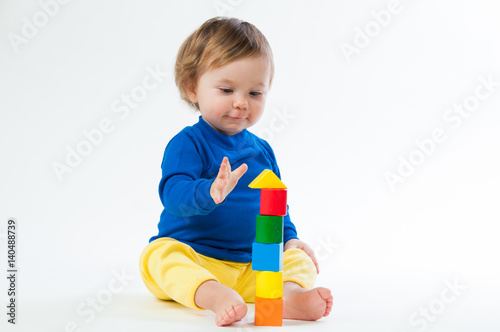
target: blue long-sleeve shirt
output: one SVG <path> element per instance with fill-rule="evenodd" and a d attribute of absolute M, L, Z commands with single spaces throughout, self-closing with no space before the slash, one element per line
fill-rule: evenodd
<path fill-rule="evenodd" d="M 182 130 L 169 142 L 165 150 L 162 165 L 162 178 L 159 185 L 159 195 L 164 207 L 158 226 L 159 233 L 151 238 L 150 242 L 161 237 L 170 237 L 187 244 L 200 254 L 218 259 L 240 262 L 251 262 L 252 244 L 255 240 L 256 217 L 259 213 L 260 205 L 260 190 L 248 188 L 249 183 L 265 169 L 270 169 L 280 178 L 280 174 L 273 150 L 266 141 L 245 130 L 235 135 L 230 136 L 216 131 L 200 117 L 198 123 Z M 248 169 L 233 190 L 221 204 L 216 205 L 210 195 L 210 188 L 217 175 L 224 156 L 228 157 L 232 171 L 244 163 L 248 164 Z M 296 229 L 288 214 L 284 217 L 284 242 L 297 237 Z"/>

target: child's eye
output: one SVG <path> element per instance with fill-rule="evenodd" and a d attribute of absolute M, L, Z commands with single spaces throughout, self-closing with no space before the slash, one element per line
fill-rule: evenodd
<path fill-rule="evenodd" d="M 259 92 L 250 92 L 250 95 L 255 96 L 261 95 L 261 93 Z"/>
<path fill-rule="evenodd" d="M 225 93 L 230 93 L 233 91 L 231 89 L 225 88 L 220 88 L 221 91 Z"/>

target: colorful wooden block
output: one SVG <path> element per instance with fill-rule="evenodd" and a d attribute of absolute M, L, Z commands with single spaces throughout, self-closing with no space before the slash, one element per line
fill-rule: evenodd
<path fill-rule="evenodd" d="M 270 244 L 260 243 L 254 242 L 252 246 L 252 269 L 256 271 L 267 271 L 278 272 L 283 269 L 283 243 L 274 244 Z"/>
<path fill-rule="evenodd" d="M 284 221 L 283 216 L 269 216 L 257 215 L 256 220 L 256 242 L 263 243 L 278 243 L 283 242 L 283 233 Z"/>
<path fill-rule="evenodd" d="M 276 272 L 264 271 L 256 271 L 256 296 L 263 298 L 269 298 L 274 299 L 283 297 L 283 271 Z"/>
<path fill-rule="evenodd" d="M 280 189 L 285 189 L 287 188 L 281 181 L 271 170 L 267 169 L 266 169 L 249 184 L 249 187 L 253 189 L 269 188 Z"/>
<path fill-rule="evenodd" d="M 255 296 L 255 325 L 260 326 L 282 326 L 283 314 L 283 298 L 275 299 L 262 298 Z"/>
<path fill-rule="evenodd" d="M 284 216 L 287 214 L 287 189 L 261 189 L 260 212 L 261 215 Z"/>

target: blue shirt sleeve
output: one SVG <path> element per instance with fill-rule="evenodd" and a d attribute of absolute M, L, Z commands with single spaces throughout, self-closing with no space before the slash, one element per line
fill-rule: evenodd
<path fill-rule="evenodd" d="M 213 211 L 217 206 L 210 195 L 210 188 L 215 178 L 211 179 L 201 178 L 204 166 L 201 158 L 199 154 L 194 140 L 184 131 L 182 131 L 170 141 L 165 150 L 161 167 L 162 169 L 162 178 L 159 185 L 159 193 L 162 204 L 167 211 L 173 214 L 183 217 L 198 215 L 205 215 Z"/>

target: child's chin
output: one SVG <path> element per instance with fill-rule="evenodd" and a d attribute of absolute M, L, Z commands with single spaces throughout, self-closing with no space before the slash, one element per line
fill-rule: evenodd
<path fill-rule="evenodd" d="M 239 127 L 233 126 L 235 127 L 226 127 L 220 131 L 228 135 L 234 135 L 239 133 L 245 129 L 247 128 L 243 126 L 237 126 Z"/>

